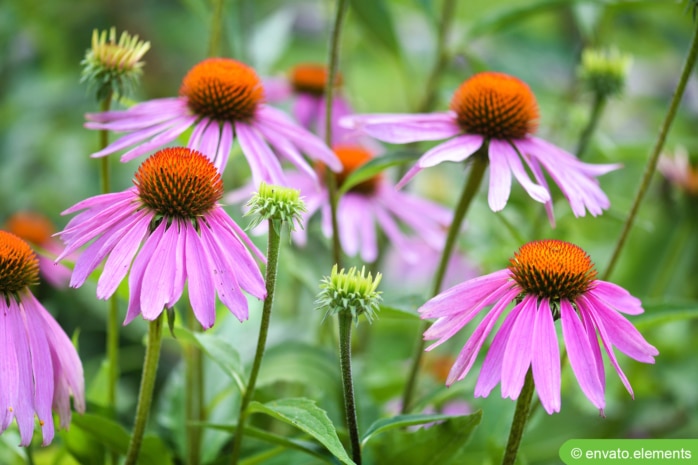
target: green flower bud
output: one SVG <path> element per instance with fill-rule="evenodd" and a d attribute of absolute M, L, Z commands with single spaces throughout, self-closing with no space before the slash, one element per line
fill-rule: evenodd
<path fill-rule="evenodd" d="M 617 96 L 621 94 L 624 88 L 626 79 L 632 60 L 630 56 L 622 53 L 615 49 L 605 50 L 585 49 L 582 54 L 582 60 L 579 72 L 580 79 L 588 90 L 603 98 Z"/>
<path fill-rule="evenodd" d="M 291 230 L 295 230 L 296 222 L 301 228 L 303 227 L 301 213 L 306 211 L 305 205 L 301 198 L 299 190 L 280 186 L 270 185 L 262 182 L 258 190 L 247 204 L 250 209 L 245 216 L 253 216 L 249 228 L 253 228 L 259 225 L 263 220 L 272 220 L 272 224 L 278 235 L 280 231 L 281 222 L 288 224 Z"/>
<path fill-rule="evenodd" d="M 104 99 L 111 93 L 117 96 L 123 96 L 130 92 L 137 83 L 140 77 L 144 63 L 140 61 L 150 47 L 150 43 L 139 40 L 138 35 L 132 36 L 124 31 L 117 43 L 116 28 L 112 27 L 109 31 L 102 31 L 101 35 L 97 30 L 93 30 L 92 41 L 92 48 L 87 51 L 85 57 L 80 64 L 83 66 L 81 82 L 87 82 L 88 86 L 96 88 L 96 97 L 99 101 Z"/>
<path fill-rule="evenodd" d="M 320 285 L 321 290 L 317 297 L 316 304 L 318 309 L 326 310 L 327 314 L 336 314 L 342 312 L 348 312 L 352 315 L 354 322 L 358 324 L 358 317 L 363 313 L 371 324 L 382 300 L 381 292 L 376 290 L 383 276 L 377 272 L 375 280 L 369 272 L 367 276 L 364 266 L 359 273 L 356 267 L 351 267 L 347 273 L 343 268 L 340 272 L 335 264 L 329 277 L 324 277 Z"/>

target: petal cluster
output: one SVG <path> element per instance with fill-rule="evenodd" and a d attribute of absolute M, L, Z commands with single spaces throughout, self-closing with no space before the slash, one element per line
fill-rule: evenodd
<path fill-rule="evenodd" d="M 501 396 L 516 399 L 520 394 L 527 371 L 531 369 L 537 391 L 543 406 L 548 413 L 558 412 L 561 406 L 560 391 L 560 358 L 559 343 L 554 321 L 558 313 L 561 321 L 563 340 L 572 368 L 580 387 L 591 403 L 602 411 L 605 406 L 605 372 L 602 354 L 602 348 L 629 393 L 633 394 L 629 381 L 620 367 L 615 353 L 615 349 L 636 360 L 651 364 L 658 352 L 621 313 L 636 315 L 643 312 L 640 301 L 618 285 L 595 279 L 589 289 L 572 300 L 563 298 L 558 300 L 528 294 L 519 286 L 510 270 L 505 269 L 459 284 L 430 300 L 418 310 L 423 318 L 437 319 L 424 335 L 425 340 L 437 340 L 426 350 L 430 350 L 452 337 L 486 309 L 490 308 L 472 332 L 452 367 L 447 380 L 447 385 L 464 378 L 471 369 L 481 348 L 501 317 L 505 316 L 493 339 L 483 363 L 475 389 L 475 396 L 487 396 L 497 384 L 501 383 Z M 513 302 L 513 309 L 505 312 Z"/>
<path fill-rule="evenodd" d="M 186 284 L 191 305 L 196 317 L 204 328 L 210 328 L 215 322 L 215 295 L 240 321 L 248 317 L 248 304 L 242 290 L 262 300 L 266 294 L 263 279 L 251 251 L 264 261 L 263 256 L 237 224 L 218 206 L 199 218 L 195 225 L 191 220 L 179 218 L 157 218 L 155 212 L 143 207 L 136 187 L 121 192 L 101 195 L 87 199 L 66 210 L 63 214 L 78 213 L 59 234 L 67 246 L 58 260 L 87 244 L 91 243 L 77 260 L 70 284 L 73 288 L 81 286 L 100 263 L 105 262 L 97 284 L 97 298 L 108 299 L 128 274 L 130 296 L 125 323 L 132 321 L 140 313 L 147 321 L 156 319 L 165 307 L 170 308 L 180 299 Z"/>

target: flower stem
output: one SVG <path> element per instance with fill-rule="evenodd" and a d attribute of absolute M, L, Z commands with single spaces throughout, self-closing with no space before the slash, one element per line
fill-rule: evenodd
<path fill-rule="evenodd" d="M 231 464 L 236 465 L 239 459 L 247 413 L 247 408 L 253 397 L 256 382 L 263 358 L 268 334 L 277 276 L 280 238 L 279 234 L 273 225 L 273 221 L 271 218 L 268 223 L 268 242 L 266 274 L 265 278 L 267 295 L 264 301 L 259 335 L 254 359 L 248 383 L 241 401 L 237 425 L 235 431 Z"/>
<path fill-rule="evenodd" d="M 581 159 L 585 153 L 597 126 L 604 109 L 607 99 L 603 95 L 595 94 L 590 116 L 586 126 L 582 132 L 577 146 L 576 155 L 578 159 Z"/>
<path fill-rule="evenodd" d="M 211 25 L 211 31 L 208 52 L 208 57 L 214 57 L 219 55 L 220 51 L 220 45 L 222 32 L 223 12 L 225 0 L 213 0 L 213 9 Z"/>
<path fill-rule="evenodd" d="M 327 81 L 325 84 L 325 119 L 324 123 L 325 129 L 325 142 L 328 147 L 332 147 L 332 106 L 335 78 L 337 73 L 339 58 L 339 46 L 343 22 L 348 8 L 348 4 L 347 0 L 338 0 L 336 14 L 331 34 L 328 57 L 327 73 Z M 333 259 L 334 263 L 341 267 L 342 255 L 342 250 L 338 227 L 337 210 L 338 199 L 337 183 L 334 175 L 329 168 L 326 172 L 326 182 L 329 194 L 331 217 L 333 232 L 332 239 Z"/>
<path fill-rule="evenodd" d="M 351 360 L 351 335 L 353 318 L 350 312 L 343 311 L 338 314 L 339 332 L 340 366 L 343 384 L 344 401 L 346 421 L 350 437 L 352 459 L 357 465 L 361 465 L 361 450 L 353 386 Z"/>
<path fill-rule="evenodd" d="M 423 113 L 432 110 L 436 102 L 439 79 L 449 60 L 449 55 L 446 44 L 455 12 L 456 0 L 444 0 L 442 4 L 441 16 L 440 16 L 436 49 L 436 60 L 426 83 L 424 96 L 418 108 L 417 113 Z"/>
<path fill-rule="evenodd" d="M 526 375 L 524 385 L 518 398 L 507 444 L 502 462 L 502 465 L 514 465 L 523 434 L 529 416 L 529 412 L 534 389 L 534 383 L 531 369 L 529 369 Z"/>
<path fill-rule="evenodd" d="M 650 157 L 648 161 L 638 190 L 636 194 L 629 214 L 625 222 L 624 226 L 613 253 L 602 279 L 607 281 L 613 271 L 628 236 L 629 232 L 632 227 L 640 205 L 648 189 L 652 176 L 656 170 L 657 163 L 665 142 L 666 137 L 675 116 L 684 92 L 686 85 L 694 67 L 698 53 L 698 22 L 696 25 L 689 52 L 683 67 L 679 81 L 673 95 L 666 115 Z"/>
<path fill-rule="evenodd" d="M 107 338 L 106 353 L 108 364 L 107 401 L 108 407 L 111 411 L 112 415 L 116 416 L 117 391 L 118 380 L 120 374 L 119 365 L 119 335 L 120 329 L 117 300 L 116 294 L 108 299 L 107 332 Z M 100 161 L 101 194 L 106 194 L 111 191 L 110 184 L 109 157 L 102 157 Z M 110 110 L 113 97 L 113 91 L 108 91 L 105 97 L 101 102 L 100 107 L 100 111 L 105 112 Z M 99 148 L 103 149 L 108 146 L 109 130 L 99 130 Z M 111 463 L 115 465 L 118 461 L 118 454 L 114 453 L 111 456 Z"/>
<path fill-rule="evenodd" d="M 453 248 L 465 217 L 483 179 L 488 164 L 488 160 L 485 149 L 481 149 L 474 155 L 470 174 L 455 210 L 441 257 L 433 282 L 432 296 L 436 296 L 440 292 Z M 410 410 L 416 382 L 421 363 L 425 343 L 421 335 L 414 354 L 409 377 L 403 394 L 402 405 L 402 413 L 406 413 Z M 429 323 L 425 322 L 421 330 L 420 335 L 429 328 Z"/>
<path fill-rule="evenodd" d="M 125 465 L 135 465 L 137 462 L 152 402 L 153 393 L 160 353 L 162 338 L 162 327 L 163 315 L 161 314 L 154 320 L 149 323 L 147 341 L 140 388 L 133 431 L 128 448 Z"/>
<path fill-rule="evenodd" d="M 188 465 L 198 465 L 200 461 L 202 431 L 199 423 L 204 421 L 203 402 L 203 360 L 201 350 L 193 344 L 188 344 L 185 350 L 185 363 L 186 379 L 185 383 L 186 395 L 186 401 L 185 405 L 187 426 L 186 430 L 188 461 Z M 187 323 L 189 330 L 193 332 L 200 331 L 200 327 L 192 311 L 188 313 L 188 318 Z"/>

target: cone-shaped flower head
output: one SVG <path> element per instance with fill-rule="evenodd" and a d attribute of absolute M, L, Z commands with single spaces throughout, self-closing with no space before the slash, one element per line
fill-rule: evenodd
<path fill-rule="evenodd" d="M 613 49 L 609 50 L 599 50 L 588 48 L 582 52 L 581 65 L 579 71 L 579 77 L 585 87 L 599 97 L 604 98 L 619 96 L 623 92 L 627 75 L 632 61 L 630 56 L 621 53 L 617 50 Z"/>
<path fill-rule="evenodd" d="M 43 278 L 55 287 L 62 287 L 67 286 L 71 273 L 69 269 L 63 265 L 54 263 L 53 259 L 61 252 L 62 246 L 59 241 L 52 237 L 55 228 L 49 218 L 37 212 L 29 211 L 19 211 L 10 216 L 5 225 L 5 229 L 25 240 L 31 244 L 40 248 L 39 263 L 40 272 Z M 42 252 L 52 255 L 50 257 L 43 254 Z"/>
<path fill-rule="evenodd" d="M 247 301 L 242 290 L 260 299 L 266 295 L 263 279 L 258 267 L 248 249 L 264 260 L 263 256 L 241 229 L 222 209 L 218 203 L 223 193 L 221 176 L 212 163 L 203 154 L 186 148 L 176 147 L 161 150 L 146 160 L 136 172 L 133 187 L 123 192 L 101 195 L 87 199 L 66 210 L 64 214 L 85 210 L 72 219 L 60 235 L 67 246 L 60 259 L 89 242 L 95 240 L 78 259 L 70 283 L 72 287 L 80 287 L 100 262 L 106 259 L 97 287 L 97 297 L 105 300 L 113 294 L 122 280 L 129 274 L 129 303 L 125 324 L 140 314 L 149 321 L 157 318 L 165 307 L 170 308 L 179 300 L 187 282 L 190 303 L 197 318 L 204 328 L 210 328 L 215 322 L 215 295 L 241 321 L 248 317 Z"/>
<path fill-rule="evenodd" d="M 442 113 L 406 115 L 386 114 L 347 116 L 339 123 L 346 127 L 361 131 L 386 142 L 395 143 L 406 143 L 428 140 L 450 139 L 426 152 L 398 184 L 399 189 L 423 169 L 448 161 L 461 162 L 480 152 L 487 155 L 490 167 L 488 201 L 492 211 L 503 210 L 510 195 L 512 174 L 533 199 L 546 205 L 549 217 L 553 223 L 551 196 L 544 173 L 546 171 L 567 198 L 575 216 L 584 216 L 587 210 L 595 217 L 610 205 L 608 199 L 599 186 L 595 177 L 620 167 L 617 165 L 594 165 L 583 163 L 571 154 L 533 135 L 538 125 L 539 109 L 534 95 L 526 84 L 517 78 L 498 72 L 484 72 L 475 75 L 461 84 L 454 94 L 448 112 Z M 535 180 L 531 179 L 524 162 Z"/>
<path fill-rule="evenodd" d="M 652 363 L 658 352 L 620 312 L 635 315 L 643 312 L 640 301 L 619 286 L 597 279 L 591 258 L 576 245 L 557 240 L 542 240 L 525 244 L 515 253 L 508 268 L 457 285 L 432 299 L 419 309 L 422 318 L 436 318 L 436 322 L 423 334 L 426 340 L 438 340 L 426 350 L 432 349 L 452 337 L 487 307 L 493 306 L 472 333 L 452 367 L 447 380 L 447 385 L 464 378 L 473 366 L 477 355 L 498 320 L 510 303 L 514 302 L 514 306 L 504 319 L 495 336 L 484 360 L 475 390 L 475 397 L 485 397 L 500 381 L 502 397 L 518 398 L 527 372 L 530 367 L 541 403 L 548 413 L 558 412 L 561 406 L 560 389 L 560 356 L 555 320 L 561 321 L 563 339 L 572 369 L 584 394 L 602 413 L 605 406 L 605 371 L 601 350 L 602 346 L 628 392 L 633 395 L 632 389 L 616 358 L 614 348 L 639 362 Z"/>
<path fill-rule="evenodd" d="M 326 311 L 326 315 L 344 312 L 351 314 L 356 324 L 360 315 L 364 314 L 370 324 L 375 317 L 382 299 L 377 288 L 383 276 L 378 272 L 374 279 L 370 271 L 367 275 L 364 266 L 359 272 L 356 267 L 351 267 L 347 273 L 343 268 L 340 272 L 335 263 L 329 277 L 324 277 L 320 285 L 321 290 L 316 301 L 317 308 Z"/>
<path fill-rule="evenodd" d="M 310 63 L 303 63 L 295 66 L 291 69 L 289 79 L 291 85 L 294 91 L 298 93 L 302 93 L 311 94 L 316 96 L 320 96 L 324 95 L 328 78 L 328 73 L 327 68 L 324 64 Z M 341 85 L 343 80 L 341 74 L 337 73 L 334 84 L 337 87 Z"/>
<path fill-rule="evenodd" d="M 96 88 L 96 99 L 102 100 L 112 93 L 118 96 L 123 96 L 132 90 L 140 77 L 144 63 L 140 60 L 150 48 L 150 43 L 139 40 L 138 35 L 132 36 L 124 30 L 117 43 L 116 28 L 112 27 L 107 33 L 106 29 L 100 33 L 96 30 L 93 31 L 92 40 L 92 47 L 87 52 L 83 62 L 82 81 L 87 82 L 89 86 Z"/>
<path fill-rule="evenodd" d="M 258 191 L 247 204 L 249 210 L 245 216 L 252 216 L 252 221 L 249 228 L 254 228 L 259 225 L 262 221 L 271 220 L 277 233 L 280 233 L 280 229 L 281 223 L 288 223 L 290 230 L 295 230 L 296 223 L 302 228 L 302 218 L 301 214 L 306 211 L 304 203 L 301 199 L 299 190 L 280 186 L 267 185 L 266 183 L 262 182 L 259 187 Z"/>
<path fill-rule="evenodd" d="M 301 154 L 326 163 L 333 169 L 340 169 L 339 162 L 329 148 L 317 137 L 297 125 L 284 113 L 265 104 L 263 85 L 253 69 L 237 60 L 223 58 L 209 58 L 195 65 L 184 77 L 178 97 L 153 100 L 136 105 L 125 111 L 112 111 L 87 115 L 86 127 L 128 133 L 92 156 L 104 156 L 129 147 L 134 147 L 121 157 L 121 161 L 128 161 L 173 141 L 189 128 L 193 128 L 187 146 L 206 155 L 221 172 L 225 169 L 233 141 L 237 140 L 249 164 L 255 185 L 262 181 L 275 184 L 284 184 L 285 179 L 281 166 L 281 160 L 287 160 L 310 176 L 316 175 Z"/>
<path fill-rule="evenodd" d="M 34 417 L 38 417 L 43 437 L 42 445 L 48 445 L 54 437 L 53 409 L 59 414 L 61 427 L 68 427 L 71 417 L 70 396 L 74 398 L 76 411 L 85 412 L 83 368 L 76 351 L 70 340 L 53 318 L 32 294 L 28 287 L 38 281 L 39 264 L 36 256 L 27 243 L 13 234 L 0 230 L 0 372 L 2 376 L 0 394 L 0 433 L 4 432 L 14 419 L 18 424 L 22 446 L 31 444 L 34 428 Z"/>

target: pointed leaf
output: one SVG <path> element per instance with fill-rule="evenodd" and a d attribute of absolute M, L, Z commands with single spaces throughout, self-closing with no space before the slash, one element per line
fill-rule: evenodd
<path fill-rule="evenodd" d="M 225 373 L 229 375 L 242 392 L 246 384 L 246 375 L 238 351 L 226 340 L 216 334 L 206 333 L 194 333 L 187 329 L 182 327 L 176 327 L 173 332 L 177 339 L 183 342 L 192 343 L 205 352 Z"/>
<path fill-rule="evenodd" d="M 393 54 L 398 55 L 400 51 L 394 24 L 393 19 L 390 13 L 385 0 L 350 0 L 351 10 L 360 22 L 377 40 Z"/>
<path fill-rule="evenodd" d="M 353 171 L 342 184 L 339 193 L 341 195 L 347 192 L 353 187 L 358 184 L 369 179 L 390 167 L 404 164 L 415 161 L 419 158 L 420 154 L 414 151 L 400 151 L 376 157 L 370 160 Z"/>
<path fill-rule="evenodd" d="M 355 464 L 347 454 L 337 435 L 336 429 L 330 420 L 325 411 L 316 405 L 315 401 L 305 398 L 286 398 L 264 404 L 255 401 L 251 402 L 248 408 L 249 413 L 263 413 L 297 428 L 310 435 L 322 444 L 336 457 L 343 463 L 349 465 Z"/>
<path fill-rule="evenodd" d="M 429 423 L 460 417 L 460 415 L 436 414 L 406 414 L 388 418 L 380 419 L 376 421 L 365 431 L 361 440 L 362 445 L 366 444 L 371 438 L 391 429 L 401 428 L 409 426 L 423 425 Z"/>

